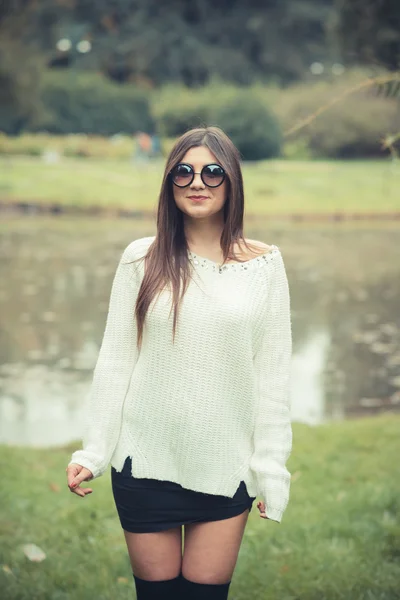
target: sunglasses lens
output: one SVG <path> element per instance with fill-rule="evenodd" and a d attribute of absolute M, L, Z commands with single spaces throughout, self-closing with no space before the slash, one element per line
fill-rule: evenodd
<path fill-rule="evenodd" d="M 206 166 L 203 171 L 203 179 L 206 184 L 211 187 L 215 187 L 221 184 L 224 178 L 225 173 L 222 167 L 218 165 L 211 164 Z"/>
<path fill-rule="evenodd" d="M 171 173 L 173 182 L 178 186 L 184 187 L 190 183 L 193 176 L 193 172 L 191 168 L 187 165 L 182 164 L 175 166 Z"/>

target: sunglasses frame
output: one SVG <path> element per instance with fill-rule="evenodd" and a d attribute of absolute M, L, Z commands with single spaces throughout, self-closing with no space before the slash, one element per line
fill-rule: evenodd
<path fill-rule="evenodd" d="M 200 173 L 195 173 L 193 167 L 186 163 L 181 162 L 174 166 L 169 173 L 172 183 L 179 188 L 184 188 L 190 186 L 193 181 L 196 174 L 200 174 L 201 179 L 206 186 L 213 189 L 219 187 L 225 180 L 226 176 L 226 172 L 220 164 L 216 163 L 211 163 L 204 165 Z M 222 181 L 216 185 L 212 186 L 206 183 L 203 178 L 203 173 L 206 168 L 213 165 L 218 166 L 223 172 Z M 189 167 L 192 173 L 192 177 L 189 183 L 188 183 L 183 186 L 179 185 L 173 180 L 172 173 L 174 169 L 182 165 Z"/>

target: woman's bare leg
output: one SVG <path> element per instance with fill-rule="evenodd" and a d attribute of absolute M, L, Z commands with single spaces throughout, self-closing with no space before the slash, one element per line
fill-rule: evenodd
<path fill-rule="evenodd" d="M 132 533 L 124 530 L 124 534 L 127 546 L 133 574 L 142 579 L 150 581 L 158 581 L 172 579 L 178 576 L 181 570 L 182 562 L 182 527 L 178 527 L 159 532 L 145 533 Z"/>
<path fill-rule="evenodd" d="M 210 584 L 221 584 L 229 582 L 232 578 L 249 513 L 249 508 L 242 513 L 234 517 L 217 521 L 210 521 L 185 525 L 184 548 L 182 564 L 182 573 L 184 577 L 192 582 Z"/>

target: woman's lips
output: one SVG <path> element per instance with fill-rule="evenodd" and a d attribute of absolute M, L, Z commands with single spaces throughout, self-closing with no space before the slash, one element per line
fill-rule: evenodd
<path fill-rule="evenodd" d="M 199 202 L 207 199 L 207 197 L 201 196 L 190 196 L 189 198 L 196 202 Z"/>

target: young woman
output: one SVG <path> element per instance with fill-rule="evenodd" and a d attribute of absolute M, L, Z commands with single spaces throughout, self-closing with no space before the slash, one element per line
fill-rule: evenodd
<path fill-rule="evenodd" d="M 289 401 L 289 378 L 292 344 L 289 290 L 283 259 L 279 247 L 243 238 L 244 193 L 239 151 L 219 127 L 206 127 L 189 130 L 177 140 L 168 158 L 159 198 L 156 235 L 133 240 L 122 253 L 112 287 L 107 322 L 89 396 L 82 450 L 75 451 L 67 468 L 69 490 L 82 497 L 93 491 L 79 484 L 102 475 L 111 462 L 111 480 L 114 500 L 128 549 L 138 599 L 226 599 L 248 516 L 257 494 L 260 517 L 280 522 L 289 500 L 290 475 L 285 465 L 291 451 L 292 437 Z M 185 536 L 182 556 L 182 524 Z"/>

